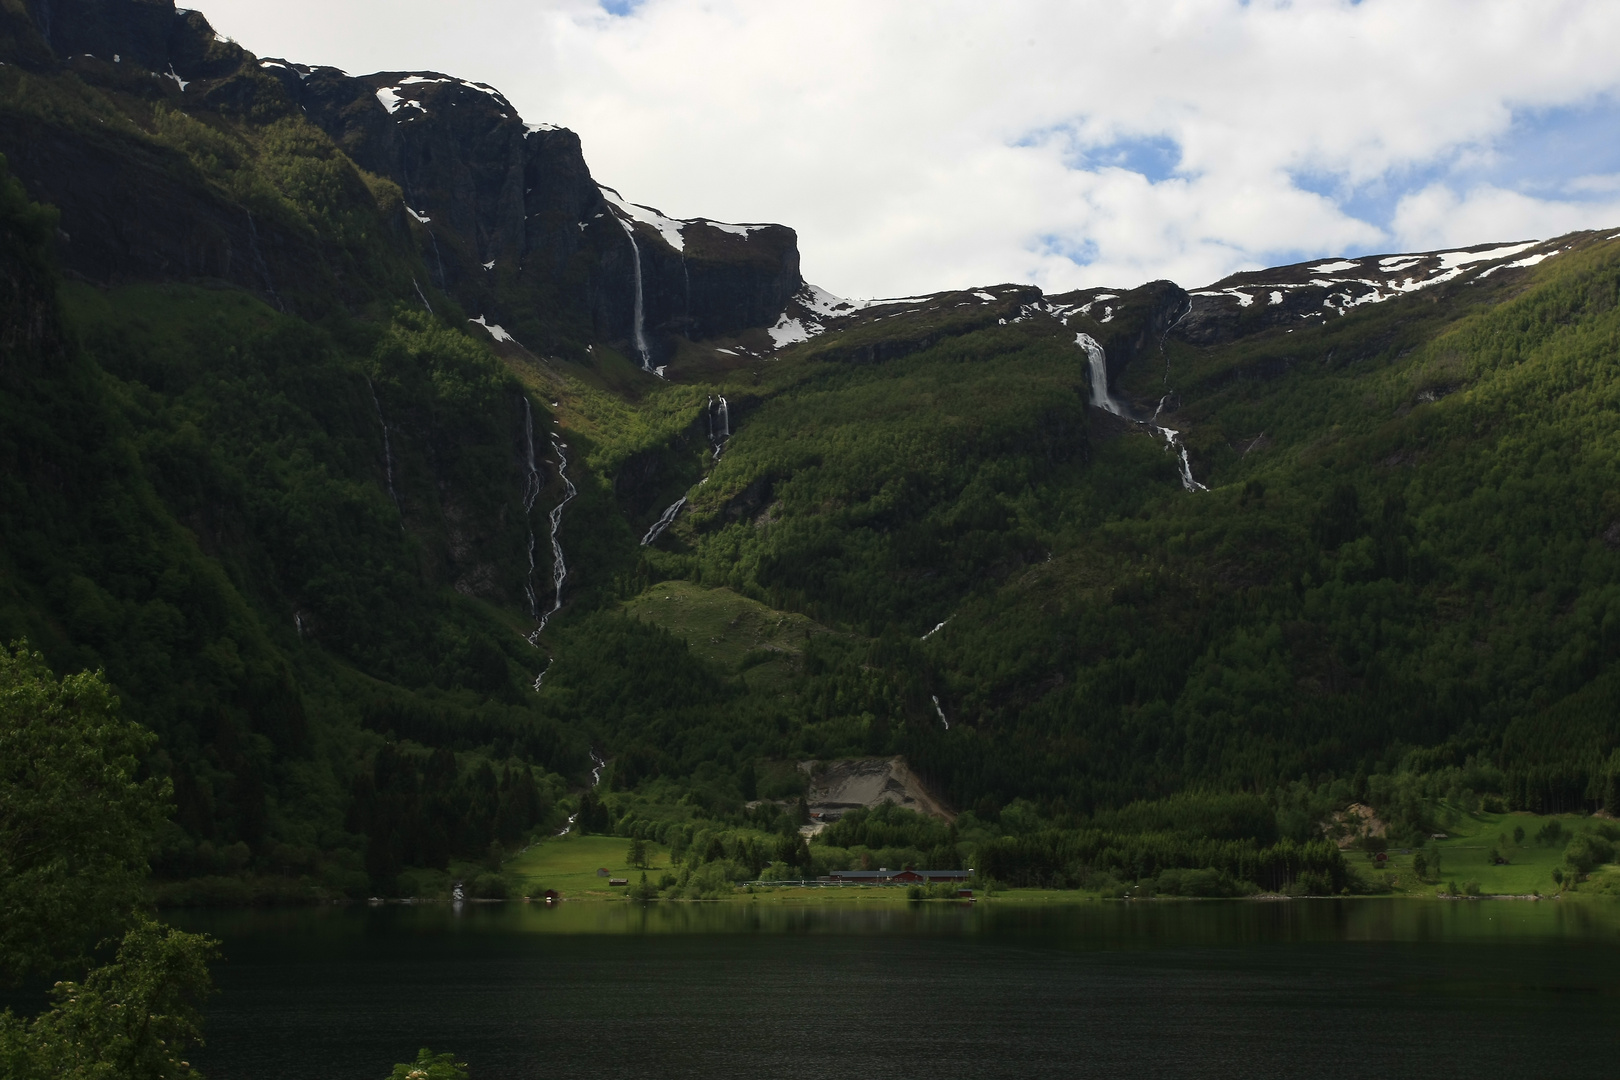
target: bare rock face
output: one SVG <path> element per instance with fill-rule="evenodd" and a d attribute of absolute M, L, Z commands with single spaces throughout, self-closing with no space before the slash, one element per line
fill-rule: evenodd
<path fill-rule="evenodd" d="M 70 72 L 112 96 L 138 99 L 201 119 L 253 126 L 303 115 L 344 152 L 339 211 L 373 218 L 366 242 L 393 245 L 388 256 L 259 215 L 204 176 L 180 151 L 132 130 L 83 131 L 24 116 L 0 126 L 0 149 L 33 195 L 62 209 L 63 260 L 74 273 L 98 281 L 206 279 L 225 282 L 310 314 L 332 303 L 358 306 L 381 294 L 404 300 L 422 286 L 448 294 L 471 316 L 499 325 L 530 349 L 581 357 L 590 342 L 611 344 L 645 367 L 662 365 L 680 338 L 707 338 L 773 325 L 802 286 L 796 233 L 779 225 L 737 226 L 701 219 L 677 222 L 599 186 L 586 164 L 577 134 L 551 125 L 529 125 L 496 88 L 436 72 L 386 72 L 363 76 L 256 56 L 216 35 L 200 12 L 177 10 L 172 0 L 27 0 L 26 10 L 0 9 L 0 58 L 46 75 Z M 397 184 L 403 203 L 375 190 L 363 173 Z"/>
<path fill-rule="evenodd" d="M 826 823 L 857 807 L 875 807 L 884 803 L 893 803 L 940 819 L 953 820 L 955 816 L 923 784 L 910 769 L 903 756 L 889 758 L 844 759 L 828 762 L 801 762 L 799 768 L 811 778 L 807 798 L 813 822 Z"/>
<path fill-rule="evenodd" d="M 399 184 L 432 284 L 455 297 L 468 312 L 498 323 L 531 348 L 564 351 L 592 340 L 612 342 L 634 360 L 657 367 L 674 349 L 675 337 L 708 338 L 772 324 L 801 285 L 796 234 L 782 226 L 732 226 L 699 220 L 678 221 L 627 201 L 592 178 L 577 134 L 551 125 L 528 125 L 496 88 L 433 72 L 386 72 L 361 77 L 271 59 L 262 67 L 280 80 L 288 96 L 362 168 Z"/>

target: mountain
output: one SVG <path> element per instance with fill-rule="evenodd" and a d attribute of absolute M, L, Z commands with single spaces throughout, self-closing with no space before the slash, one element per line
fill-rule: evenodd
<path fill-rule="evenodd" d="M 1190 290 L 1169 282 L 1052 295 L 1019 283 L 854 304 L 803 282 L 792 229 L 668 217 L 597 183 L 573 132 L 525 122 L 497 89 L 429 71 L 352 75 L 254 55 L 167 0 L 4 0 L 0 7 L 0 479 L 0 639 L 25 640 L 61 672 L 99 667 L 161 747 L 145 767 L 173 781 L 177 815 L 155 858 L 169 900 L 433 893 L 454 874 L 503 888 L 494 868 L 531 839 L 571 827 L 642 836 L 687 853 L 690 895 L 778 863 L 797 874 L 875 852 L 886 862 L 977 859 L 1008 881 L 1150 880 L 1164 868 L 1209 870 L 1216 890 L 1346 888 L 1353 882 L 1321 826 L 1356 800 L 1373 803 L 1397 835 L 1424 835 L 1436 800 L 1552 811 L 1619 807 L 1620 503 L 1613 479 L 1620 246 L 1602 234 L 1269 268 Z M 795 763 L 901 756 L 952 822 L 864 811 L 804 847 L 795 808 L 814 780 Z"/>

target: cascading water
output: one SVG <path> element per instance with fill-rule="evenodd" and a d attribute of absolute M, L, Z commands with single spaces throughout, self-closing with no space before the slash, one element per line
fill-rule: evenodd
<path fill-rule="evenodd" d="M 633 341 L 639 355 L 642 370 L 649 372 L 654 371 L 644 329 L 644 295 L 643 278 L 639 246 L 636 240 L 633 226 L 626 218 L 618 219 L 631 245 L 633 260 L 634 300 L 633 315 Z"/>
<path fill-rule="evenodd" d="M 589 754 L 593 763 L 591 789 L 593 790 L 600 785 L 602 772 L 608 762 L 592 749 Z M 576 822 L 579 815 L 577 811 L 569 816 L 564 827 L 557 835 L 561 837 L 570 833 Z"/>
<path fill-rule="evenodd" d="M 934 706 L 935 705 L 936 711 L 943 724 L 946 731 L 950 730 L 950 725 L 941 705 L 937 695 L 931 695 Z"/>
<path fill-rule="evenodd" d="M 710 395 L 707 400 L 704 412 L 710 444 L 713 448 L 714 460 L 718 460 L 731 434 L 728 403 L 725 397 Z M 641 542 L 641 546 L 649 546 L 673 525 L 688 502 L 688 496 L 683 496 L 665 510 L 657 521 L 651 526 Z M 708 483 L 710 477 L 704 476 L 699 485 Z"/>
<path fill-rule="evenodd" d="M 430 315 L 434 314 L 432 307 L 416 279 L 413 276 L 413 285 L 418 294 L 419 298 Z"/>
<path fill-rule="evenodd" d="M 1164 437 L 1168 449 L 1177 454 L 1180 476 L 1185 490 L 1189 492 L 1206 491 L 1209 489 L 1195 480 L 1192 475 L 1188 453 L 1184 445 L 1180 444 L 1180 433 L 1170 428 L 1153 426 L 1154 432 Z"/>
<path fill-rule="evenodd" d="M 1113 397 L 1109 391 L 1105 352 L 1098 342 L 1087 334 L 1079 333 L 1075 342 L 1087 353 L 1092 398 L 1095 405 L 1112 414 L 1136 423 L 1143 423 L 1155 434 L 1165 439 L 1168 449 L 1177 456 L 1178 466 L 1184 489 L 1189 492 L 1209 490 L 1193 478 L 1187 449 L 1180 441 L 1180 432 L 1155 424 L 1170 394 L 1161 397 L 1152 419 L 1146 422 L 1138 421 L 1129 415 L 1123 404 Z"/>
<path fill-rule="evenodd" d="M 729 404 L 724 396 L 716 397 L 710 396 L 708 407 L 708 417 L 709 437 L 713 450 L 714 458 L 717 462 L 731 435 L 729 415 Z"/>
<path fill-rule="evenodd" d="M 372 397 L 377 417 L 381 428 L 385 455 L 385 477 L 389 494 L 396 508 L 396 512 L 402 513 L 394 484 L 390 431 L 382 412 L 374 386 L 368 376 L 366 380 Z"/>
<path fill-rule="evenodd" d="M 1175 321 L 1169 325 L 1161 336 L 1160 349 L 1165 366 L 1163 386 L 1168 388 L 1170 377 L 1170 360 L 1166 346 L 1168 335 L 1183 321 L 1190 316 L 1193 310 L 1193 299 L 1190 294 L 1187 298 L 1187 305 Z"/>
<path fill-rule="evenodd" d="M 558 474 L 565 487 L 565 497 L 549 512 L 550 536 L 553 560 L 554 602 L 552 608 L 541 616 L 538 626 L 528 638 L 534 644 L 547 627 L 549 621 L 562 607 L 563 589 L 568 573 L 559 534 L 564 510 L 577 495 L 577 489 L 567 475 L 567 444 L 553 438 L 552 447 L 557 459 Z"/>
<path fill-rule="evenodd" d="M 445 270 L 439 248 L 436 241 L 436 237 L 431 227 L 424 227 L 430 240 L 430 244 L 434 252 L 439 278 L 439 287 L 442 292 L 448 292 Z"/>
<path fill-rule="evenodd" d="M 941 622 L 928 632 L 922 636 L 920 640 L 925 641 L 929 640 L 946 626 L 949 620 L 948 619 Z"/>
<path fill-rule="evenodd" d="M 1094 405 L 1114 415 L 1129 419 L 1122 405 L 1114 399 L 1109 390 L 1105 351 L 1097 341 L 1084 332 L 1076 335 L 1076 343 L 1087 353 L 1091 392 Z"/>
<path fill-rule="evenodd" d="M 641 546 L 648 546 L 672 525 L 687 502 L 687 497 L 684 496 L 664 511 L 661 517 L 649 530 L 641 542 Z"/>
<path fill-rule="evenodd" d="M 525 590 L 531 609 L 531 617 L 538 623 L 541 618 L 538 597 L 534 585 L 537 539 L 532 522 L 532 509 L 541 491 L 543 485 L 536 459 L 532 406 L 526 394 L 523 398 L 525 418 L 525 445 L 527 469 L 522 499 L 528 529 L 528 572 L 525 582 Z M 544 673 L 535 682 L 536 690 Z"/>
<path fill-rule="evenodd" d="M 255 261 L 256 268 L 264 281 L 266 289 L 278 310 L 286 311 L 276 291 L 266 262 L 263 257 L 260 247 L 254 220 L 250 212 L 245 211 L 249 229 L 250 249 Z"/>

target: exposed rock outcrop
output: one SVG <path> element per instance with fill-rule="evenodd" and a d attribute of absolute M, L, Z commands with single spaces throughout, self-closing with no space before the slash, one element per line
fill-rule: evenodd
<path fill-rule="evenodd" d="M 807 801 L 814 822 L 834 821 L 848 810 L 892 803 L 938 818 L 953 820 L 955 816 L 942 801 L 936 798 L 910 769 L 904 757 L 897 756 L 889 758 L 844 759 L 827 762 L 805 761 L 798 766 L 809 778 Z"/>
<path fill-rule="evenodd" d="M 801 287 L 796 233 L 780 225 L 737 226 L 701 219 L 677 222 L 601 187 L 591 175 L 576 133 L 548 125 L 528 125 L 497 89 L 435 72 L 387 72 L 364 76 L 259 57 L 216 35 L 200 12 L 176 10 L 172 0 L 28 0 L 26 12 L 0 11 L 0 58 L 48 74 L 70 71 L 104 92 L 214 122 L 254 126 L 305 116 L 344 153 L 336 178 L 357 213 L 381 222 L 354 231 L 395 248 L 393 260 L 341 246 L 333 237 L 252 212 L 251 200 L 203 173 L 171 139 L 152 139 L 128 125 L 87 132 L 23 114 L 0 126 L 0 147 L 30 191 L 45 193 L 62 210 L 63 258 L 70 271 L 97 281 L 213 279 L 307 310 L 331 303 L 359 305 L 381 293 L 404 299 L 415 293 L 410 278 L 453 297 L 468 314 L 501 326 L 531 349 L 581 356 L 589 342 L 605 342 L 638 359 L 643 340 L 650 364 L 664 364 L 680 337 L 699 339 L 772 326 Z"/>

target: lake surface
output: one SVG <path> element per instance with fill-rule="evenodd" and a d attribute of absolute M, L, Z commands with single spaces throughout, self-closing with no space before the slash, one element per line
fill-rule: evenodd
<path fill-rule="evenodd" d="M 877 908 L 610 904 L 419 906 L 172 914 L 172 921 L 222 938 L 226 954 L 208 1021 L 210 1046 L 192 1059 L 213 1080 L 380 1080 L 422 1046 L 451 1051 L 470 1064 L 473 1079 L 797 1077 L 1208 1077 L 1369 1078 L 1411 1073 L 1483 1077 L 1588 1077 L 1616 1075 L 1620 1038 L 1620 906 L 1559 902 L 1352 901 L 922 905 Z"/>

